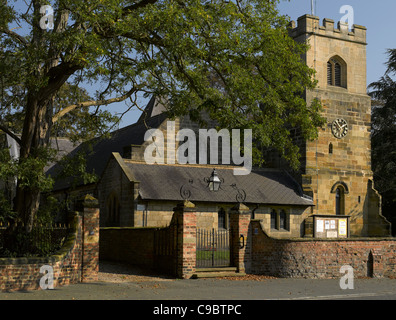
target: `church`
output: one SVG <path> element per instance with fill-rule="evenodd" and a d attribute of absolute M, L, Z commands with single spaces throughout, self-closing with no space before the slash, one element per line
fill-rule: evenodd
<path fill-rule="evenodd" d="M 266 233 L 277 238 L 293 238 L 312 237 L 335 238 L 390 236 L 390 224 L 381 213 L 381 197 L 375 189 L 371 167 L 371 101 L 366 90 L 366 28 L 355 24 L 350 31 L 348 25 L 327 19 L 321 24 L 318 17 L 306 14 L 291 24 L 290 35 L 298 42 L 309 42 L 310 48 L 302 58 L 308 66 L 316 70 L 317 86 L 315 90 L 305 92 L 307 104 L 318 98 L 323 106 L 323 115 L 326 119 L 326 125 L 319 129 L 318 139 L 304 142 L 296 133 L 295 142 L 299 146 L 302 157 L 300 172 L 291 172 L 281 160 L 273 157 L 267 161 L 265 168 L 253 168 L 248 175 L 233 175 L 233 165 L 211 164 L 147 164 L 144 158 L 144 151 L 151 142 L 146 139 L 145 134 L 149 128 L 161 129 L 166 140 L 169 119 L 162 101 L 153 96 L 136 123 L 113 132 L 109 139 L 96 139 L 87 159 L 87 170 L 100 176 L 96 183 L 79 185 L 71 190 L 70 181 L 60 180 L 55 183 L 54 194 L 61 198 L 75 199 L 89 192 L 100 201 L 100 226 L 105 227 L 160 227 L 170 225 L 174 207 L 184 199 L 193 202 L 198 209 L 197 224 L 200 228 L 229 229 L 229 210 L 237 203 L 244 203 L 250 208 L 252 218 L 259 219 Z M 186 128 L 196 131 L 200 128 L 187 117 L 180 117 L 174 120 L 176 132 Z M 84 144 L 80 144 L 70 155 L 84 152 Z M 47 172 L 55 177 L 59 165 L 55 165 Z M 156 151 L 166 154 L 166 146 Z"/>

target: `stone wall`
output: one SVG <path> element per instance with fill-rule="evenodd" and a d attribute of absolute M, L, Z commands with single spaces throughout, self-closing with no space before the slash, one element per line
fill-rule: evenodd
<path fill-rule="evenodd" d="M 341 22 L 336 24 L 330 19 L 323 19 L 322 26 L 318 17 L 310 15 L 305 15 L 297 19 L 297 25 L 293 20 L 292 25 L 291 35 L 296 41 L 303 42 L 308 39 L 311 48 L 307 53 L 305 58 L 309 67 L 314 68 L 317 72 L 316 77 L 319 88 L 327 87 L 327 61 L 332 57 L 336 55 L 344 60 L 348 68 L 347 87 L 349 92 L 366 95 L 367 86 L 366 85 L 366 28 L 355 24 L 350 32 L 348 26 Z"/>
<path fill-rule="evenodd" d="M 157 201 L 153 200 L 139 203 L 139 205 L 135 205 L 134 218 L 134 227 L 163 227 L 168 226 L 172 218 L 174 207 L 179 203 L 176 201 Z M 197 227 L 207 229 L 218 228 L 218 212 L 222 207 L 226 213 L 226 225 L 229 225 L 229 216 L 228 214 L 229 210 L 232 206 L 231 204 L 217 203 L 197 203 L 196 213 L 197 211 Z"/>
<path fill-rule="evenodd" d="M 254 219 L 258 219 L 262 221 L 263 228 L 268 235 L 273 236 L 280 238 L 292 238 L 304 236 L 304 222 L 307 217 L 312 214 L 313 208 L 278 206 L 260 206 L 253 210 Z M 271 210 L 275 210 L 279 219 L 279 214 L 283 209 L 286 213 L 287 225 L 287 229 L 279 228 L 271 228 Z"/>
<path fill-rule="evenodd" d="M 373 174 L 371 168 L 371 100 L 367 94 L 366 71 L 366 28 L 355 24 L 350 32 L 347 25 L 340 23 L 336 24 L 330 19 L 324 19 L 321 26 L 318 16 L 304 15 L 291 25 L 291 36 L 298 42 L 308 42 L 310 47 L 303 58 L 308 66 L 316 70 L 315 78 L 318 82 L 317 87 L 306 93 L 307 104 L 311 104 L 314 99 L 318 99 L 323 106 L 322 115 L 326 120 L 326 124 L 319 130 L 318 138 L 313 141 L 306 141 L 302 146 L 302 165 L 301 176 L 297 179 L 301 184 L 305 193 L 313 197 L 315 205 L 315 214 L 336 214 L 336 187 L 341 185 L 344 191 L 342 199 L 342 214 L 350 215 L 351 236 L 386 236 L 390 234 L 390 225 L 382 216 L 379 204 L 382 200 L 372 184 Z M 328 83 L 327 64 L 331 58 L 337 59 L 341 66 L 341 86 L 335 86 Z M 348 133 L 342 137 L 335 137 L 332 132 L 332 125 L 335 119 L 343 119 L 348 123 Z"/>
<path fill-rule="evenodd" d="M 130 178 L 126 174 L 128 171 L 123 168 L 123 164 L 118 154 L 113 154 L 113 157 L 109 161 L 100 180 L 97 185 L 97 193 L 101 212 L 100 221 L 100 226 L 134 226 L 133 221 L 134 203 L 133 199 L 134 193 L 134 188 Z M 119 207 L 118 219 L 112 220 L 110 210 L 110 199 L 114 196 Z"/>

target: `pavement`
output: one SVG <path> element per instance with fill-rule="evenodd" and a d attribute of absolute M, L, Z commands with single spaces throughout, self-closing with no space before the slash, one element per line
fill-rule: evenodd
<path fill-rule="evenodd" d="M 326 280 L 316 279 L 274 279 L 252 280 L 204 279 L 191 279 L 187 280 L 159 278 L 155 280 L 143 281 L 130 281 L 116 282 L 100 281 L 92 283 L 81 283 L 44 290 L 7 292 L 0 292 L 0 300 L 140 300 L 164 300 L 168 301 L 175 300 L 179 301 L 186 300 L 204 301 L 213 300 L 332 300 L 396 300 L 396 279 L 355 279 L 353 283 L 353 289 L 341 289 L 339 279 L 330 279 Z"/>
<path fill-rule="evenodd" d="M 88 317 L 101 316 L 107 310 L 116 310 L 117 315 L 129 314 L 132 318 L 141 319 L 175 318 L 194 319 L 206 318 L 247 319 L 254 318 L 259 314 L 265 314 L 266 310 L 276 310 L 284 315 L 295 316 L 299 311 L 311 314 L 316 311 L 322 316 L 329 312 L 342 312 L 343 317 L 351 316 L 356 317 L 356 311 L 366 316 L 368 305 L 361 308 L 351 307 L 351 300 L 396 300 L 396 279 L 375 279 L 369 278 L 348 280 L 347 290 L 341 276 L 340 279 L 285 279 L 253 275 L 241 277 L 208 278 L 198 279 L 176 279 L 123 265 L 112 263 L 101 263 L 99 267 L 99 277 L 97 282 L 72 284 L 67 286 L 60 286 L 53 289 L 26 291 L 0 292 L 0 302 L 8 309 L 12 307 L 21 315 L 31 316 L 32 312 L 49 315 L 58 314 L 67 314 L 77 309 L 70 307 L 51 308 L 50 300 L 67 301 L 96 301 L 97 305 L 93 307 L 89 304 L 87 308 L 78 308 L 79 318 L 84 314 Z M 325 304 L 324 308 L 306 308 L 300 304 L 302 300 L 321 301 L 332 300 L 331 305 Z M 348 300 L 348 308 L 339 308 L 333 303 L 337 301 Z M 21 300 L 33 302 L 33 307 L 23 307 Z M 298 307 L 289 307 L 288 303 L 295 303 L 300 300 Z M 131 310 L 138 310 L 138 315 L 131 314 Z M 112 307 L 107 305 L 112 302 Z"/>
<path fill-rule="evenodd" d="M 97 282 L 91 283 L 81 283 L 44 290 L 5 292 L 0 292 L 0 304 L 4 302 L 4 308 L 11 308 L 21 315 L 32 316 L 32 310 L 49 315 L 60 314 L 66 315 L 77 310 L 79 317 L 87 314 L 87 317 L 104 316 L 103 312 L 116 310 L 115 315 L 129 315 L 135 319 L 157 319 L 161 318 L 188 319 L 199 319 L 203 317 L 209 319 L 252 319 L 271 310 L 276 310 L 284 316 L 294 316 L 300 312 L 311 314 L 317 312 L 322 315 L 337 310 L 345 317 L 349 315 L 356 317 L 357 312 L 364 317 L 370 305 L 359 307 L 352 305 L 350 300 L 396 300 L 396 279 L 355 279 L 350 284 L 349 289 L 342 289 L 340 285 L 340 279 L 285 279 L 247 276 L 239 278 L 181 279 L 175 279 L 158 276 L 152 277 L 122 274 L 111 275 L 102 273 Z M 76 301 L 96 301 L 97 305 L 77 308 L 64 306 L 52 308 L 49 300 Z M 331 305 L 325 304 L 323 308 L 311 308 L 301 305 L 302 300 L 320 301 L 331 300 Z M 333 303 L 337 300 L 349 300 L 345 308 L 339 308 Z M 33 308 L 22 306 L 21 301 L 33 300 Z M 289 306 L 289 303 L 295 303 L 299 301 L 297 306 Z M 131 314 L 132 310 L 138 310 L 138 314 Z M 108 305 L 112 300 L 114 305 Z M 16 304 L 12 305 L 13 300 Z"/>

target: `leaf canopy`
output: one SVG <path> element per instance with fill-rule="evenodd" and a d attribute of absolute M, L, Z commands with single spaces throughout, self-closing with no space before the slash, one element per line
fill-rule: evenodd
<path fill-rule="evenodd" d="M 55 96 L 64 90 L 64 85 L 79 87 L 89 84 L 97 88 L 89 105 L 97 106 L 110 104 L 115 97 L 126 97 L 130 107 L 134 106 L 136 94 L 155 95 L 167 97 L 170 116 L 189 114 L 193 119 L 200 120 L 201 111 L 209 113 L 222 128 L 251 128 L 257 145 L 278 149 L 295 167 L 298 163 L 298 151 L 290 136 L 289 127 L 300 127 L 304 136 L 308 139 L 316 138 L 317 127 L 321 125 L 320 106 L 316 100 L 312 105 L 307 105 L 304 99 L 304 91 L 315 88 L 314 71 L 303 63 L 301 57 L 308 45 L 296 43 L 288 34 L 289 18 L 278 13 L 276 0 L 201 1 L 151 0 L 132 1 L 112 0 L 87 0 L 32 1 L 25 7 L 2 0 L 0 8 L 0 71 L 0 117 L 5 120 L 14 114 L 23 119 L 27 116 L 28 96 L 32 95 L 42 99 Z M 74 124 L 73 116 L 62 122 L 61 118 L 83 105 L 84 97 L 71 94 L 68 99 L 58 99 L 53 105 L 52 122 L 62 123 L 62 133 L 71 132 L 67 127 Z M 39 25 L 46 17 L 39 11 L 43 5 L 52 5 L 54 16 L 54 28 L 43 30 Z M 98 113 L 98 108 L 86 108 L 86 121 L 82 124 L 89 125 L 89 113 Z M 105 123 L 115 121 L 108 113 L 104 113 Z M 21 131 L 9 121 L 6 125 L 10 130 Z M 88 130 L 95 132 L 96 125 Z"/>

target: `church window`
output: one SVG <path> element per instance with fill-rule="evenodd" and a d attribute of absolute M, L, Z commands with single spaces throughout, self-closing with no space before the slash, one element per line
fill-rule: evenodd
<path fill-rule="evenodd" d="M 220 208 L 220 210 L 218 212 L 218 228 L 221 229 L 226 229 L 227 226 L 226 221 L 226 213 L 224 209 L 225 208 Z"/>
<path fill-rule="evenodd" d="M 346 89 L 346 65 L 336 58 L 331 58 L 327 63 L 327 81 L 328 85 L 340 87 L 345 87 Z"/>
<path fill-rule="evenodd" d="M 270 226 L 272 230 L 289 230 L 289 219 L 288 215 L 284 209 L 281 209 L 280 211 L 273 209 L 272 209 L 270 217 Z"/>
<path fill-rule="evenodd" d="M 334 65 L 334 85 L 340 87 L 341 85 L 341 65 L 337 62 L 335 62 Z"/>
<path fill-rule="evenodd" d="M 120 207 L 119 203 L 118 198 L 113 192 L 109 197 L 107 202 L 108 224 L 111 226 L 118 226 L 120 221 Z"/>
<path fill-rule="evenodd" d="M 329 145 L 329 154 L 333 154 L 333 146 L 331 142 Z"/>
<path fill-rule="evenodd" d="M 331 61 L 327 62 L 327 81 L 329 85 L 332 85 L 333 83 L 333 66 L 331 62 L 329 62 Z"/>
<path fill-rule="evenodd" d="M 338 187 L 337 187 L 335 196 L 336 198 L 336 215 L 344 215 L 345 213 L 345 204 L 344 206 L 345 200 L 344 189 L 340 186 Z"/>

